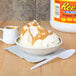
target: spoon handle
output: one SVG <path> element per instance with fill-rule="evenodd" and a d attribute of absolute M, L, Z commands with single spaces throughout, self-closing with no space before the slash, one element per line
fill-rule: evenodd
<path fill-rule="evenodd" d="M 45 64 L 50 61 L 57 57 L 57 55 L 54 56 L 44 61 L 39 63 L 31 68 L 31 70 L 32 70 L 43 65 L 44 64 Z"/>

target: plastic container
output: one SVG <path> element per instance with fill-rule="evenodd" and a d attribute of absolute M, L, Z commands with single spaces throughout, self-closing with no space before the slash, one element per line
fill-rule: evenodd
<path fill-rule="evenodd" d="M 50 10 L 51 8 L 50 13 L 50 22 L 52 27 L 60 31 L 67 32 L 69 32 L 76 33 L 76 0 L 51 0 L 50 5 Z"/>

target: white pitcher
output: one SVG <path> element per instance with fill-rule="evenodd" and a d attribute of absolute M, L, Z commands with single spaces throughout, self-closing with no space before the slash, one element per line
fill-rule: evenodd
<path fill-rule="evenodd" d="M 18 26 L 6 26 L 8 27 L 0 28 L 1 31 L 3 31 L 3 40 L 1 37 L 0 40 L 6 43 L 7 44 L 15 44 L 15 42 L 18 36 L 19 36 L 18 31 Z"/>

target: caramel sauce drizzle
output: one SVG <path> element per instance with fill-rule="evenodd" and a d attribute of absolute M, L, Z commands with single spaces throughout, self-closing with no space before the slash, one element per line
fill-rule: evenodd
<path fill-rule="evenodd" d="M 23 35 L 27 32 L 27 28 L 25 31 L 24 28 L 22 28 L 20 36 L 21 39 L 21 34 Z"/>
<path fill-rule="evenodd" d="M 32 26 L 30 25 L 37 26 L 37 23 L 35 22 L 30 22 L 29 25 Z"/>
<path fill-rule="evenodd" d="M 41 39 L 39 40 L 44 40 L 48 35 L 52 35 L 53 32 L 48 33 L 48 31 L 43 29 L 39 27 L 38 28 L 37 22 L 33 22 L 35 21 L 28 23 L 27 27 L 28 25 L 28 29 L 24 30 L 24 28 L 22 29 L 21 34 L 23 34 L 23 35 L 28 31 L 30 35 L 32 38 L 32 46 L 37 40 Z M 33 26 L 37 26 L 38 32 L 39 32 L 34 38 L 30 31 L 30 24 Z"/>
<path fill-rule="evenodd" d="M 44 29 L 37 28 L 39 32 L 35 37 L 36 38 L 33 38 L 32 46 L 37 40 L 41 39 L 39 40 L 44 40 L 48 35 L 52 35 L 52 32 L 48 33 L 48 31 L 46 30 L 42 30 Z"/>
<path fill-rule="evenodd" d="M 33 36 L 30 31 L 30 27 L 28 30 L 28 31 L 30 35 L 32 38 L 33 41 Z"/>

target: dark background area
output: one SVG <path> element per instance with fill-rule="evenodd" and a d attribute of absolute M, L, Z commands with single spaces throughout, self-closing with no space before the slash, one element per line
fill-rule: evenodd
<path fill-rule="evenodd" d="M 50 18 L 50 0 L 36 0 L 36 3 L 35 0 L 0 0 L 0 20 L 32 20 L 36 18 L 38 20 L 49 20 Z"/>

